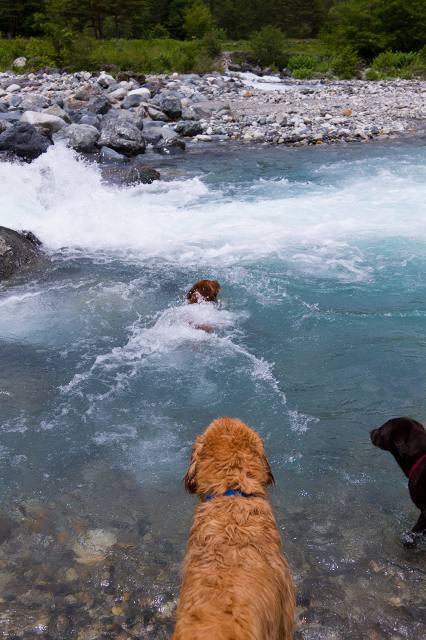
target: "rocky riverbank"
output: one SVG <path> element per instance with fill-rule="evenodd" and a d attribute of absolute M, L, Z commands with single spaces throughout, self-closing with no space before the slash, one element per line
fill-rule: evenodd
<path fill-rule="evenodd" d="M 106 71 L 96 74 L 85 72 L 70 74 L 51 71 L 45 73 L 16 75 L 11 73 L 0 73 L 0 156 L 16 156 L 30 162 L 61 138 L 79 152 L 98 155 L 101 160 L 108 163 L 126 162 L 130 156 L 140 158 L 150 146 L 160 154 L 183 153 L 188 142 L 236 141 L 299 145 L 360 141 L 383 137 L 414 133 L 422 129 L 426 114 L 426 82 L 418 80 L 401 80 L 370 82 L 357 80 L 343 81 L 301 81 L 233 72 L 198 75 L 146 76 L 130 72 L 121 72 L 114 76 Z M 156 179 L 152 174 L 145 181 Z"/>

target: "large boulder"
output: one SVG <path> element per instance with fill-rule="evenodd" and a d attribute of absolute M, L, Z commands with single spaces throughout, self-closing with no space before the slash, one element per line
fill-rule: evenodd
<path fill-rule="evenodd" d="M 0 151 L 5 151 L 10 155 L 19 157 L 27 161 L 30 161 L 36 158 L 46 151 L 53 142 L 49 132 L 42 129 L 38 129 L 32 125 L 24 122 L 17 122 L 0 134 Z"/>
<path fill-rule="evenodd" d="M 111 102 L 104 96 L 96 96 L 90 100 L 88 106 L 88 110 L 94 113 L 103 115 L 107 113 L 111 107 Z"/>
<path fill-rule="evenodd" d="M 19 233 L 13 230 L 0 226 L 0 281 L 7 279 L 19 272 L 37 265 L 46 260 L 46 258 L 40 249 L 41 243 L 31 232 L 23 232 Z"/>
<path fill-rule="evenodd" d="M 145 152 L 146 144 L 142 131 L 130 120 L 122 118 L 115 119 L 109 118 L 102 123 L 101 135 L 98 142 L 99 147 L 106 146 L 126 155 L 135 155 Z"/>
<path fill-rule="evenodd" d="M 57 116 L 43 112 L 44 113 L 33 111 L 26 111 L 21 118 L 21 122 L 27 123 L 31 125 L 37 126 L 47 130 L 53 133 L 58 131 L 66 125 L 65 121 L 61 118 Z"/>
<path fill-rule="evenodd" d="M 94 152 L 97 148 L 97 141 L 100 135 L 98 129 L 94 126 L 83 124 L 72 124 L 64 130 L 64 136 L 67 137 L 69 146 L 77 151 L 84 152 Z"/>

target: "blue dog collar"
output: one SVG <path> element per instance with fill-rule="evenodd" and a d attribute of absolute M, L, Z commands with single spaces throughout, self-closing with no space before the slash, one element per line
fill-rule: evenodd
<path fill-rule="evenodd" d="M 243 492 L 238 489 L 230 489 L 221 495 L 226 497 L 231 496 L 233 496 L 250 497 L 251 494 L 247 494 Z M 208 501 L 216 498 L 220 496 L 217 496 L 212 494 L 205 497 L 204 501 Z"/>

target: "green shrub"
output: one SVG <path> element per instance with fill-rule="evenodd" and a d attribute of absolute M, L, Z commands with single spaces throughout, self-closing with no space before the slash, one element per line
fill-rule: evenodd
<path fill-rule="evenodd" d="M 203 46 L 208 56 L 215 58 L 221 53 L 222 49 L 222 33 L 216 30 L 215 31 L 211 31 L 205 34 L 202 41 Z"/>
<path fill-rule="evenodd" d="M 380 53 L 373 61 L 371 66 L 378 71 L 381 71 L 385 73 L 394 73 L 395 70 L 410 66 L 415 60 L 418 55 L 414 52 L 401 52 L 385 51 L 387 52 Z"/>
<path fill-rule="evenodd" d="M 290 70 L 294 71 L 297 69 L 310 69 L 312 70 L 316 68 L 318 61 L 312 56 L 301 54 L 303 55 L 297 55 L 290 57 L 287 65 Z"/>
<path fill-rule="evenodd" d="M 382 80 L 382 77 L 377 70 L 370 68 L 369 68 L 365 71 L 364 75 L 364 79 L 370 81 Z"/>
<path fill-rule="evenodd" d="M 333 68 L 338 77 L 344 79 L 349 79 L 355 77 L 357 74 L 360 61 L 356 52 L 350 47 L 345 47 L 334 57 Z"/>
<path fill-rule="evenodd" d="M 312 68 L 306 68 L 300 67 L 302 68 L 297 68 L 293 71 L 292 76 L 293 78 L 298 79 L 312 79 L 314 75 L 314 72 Z"/>
<path fill-rule="evenodd" d="M 258 63 L 262 66 L 276 65 L 279 69 L 286 65 L 287 59 L 287 55 L 285 52 L 285 37 L 282 31 L 278 28 L 271 25 L 264 27 L 252 37 L 250 42 L 252 51 Z"/>

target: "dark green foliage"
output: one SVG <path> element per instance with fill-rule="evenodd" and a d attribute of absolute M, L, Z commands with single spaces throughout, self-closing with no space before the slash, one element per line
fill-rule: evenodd
<path fill-rule="evenodd" d="M 208 6 L 201 0 L 195 0 L 195 2 L 184 11 L 184 26 L 186 35 L 190 38 L 202 38 L 208 33 L 213 31 L 216 27 L 215 20 Z"/>
<path fill-rule="evenodd" d="M 251 48 L 256 61 L 262 66 L 274 66 L 279 68 L 285 66 L 287 60 L 287 56 L 285 50 L 285 37 L 281 30 L 274 26 L 270 25 L 264 27 L 253 36 L 251 40 Z"/>
<path fill-rule="evenodd" d="M 349 46 L 342 48 L 335 57 L 333 67 L 334 72 L 342 79 L 349 79 L 355 77 L 357 74 L 360 63 L 359 55 Z"/>

